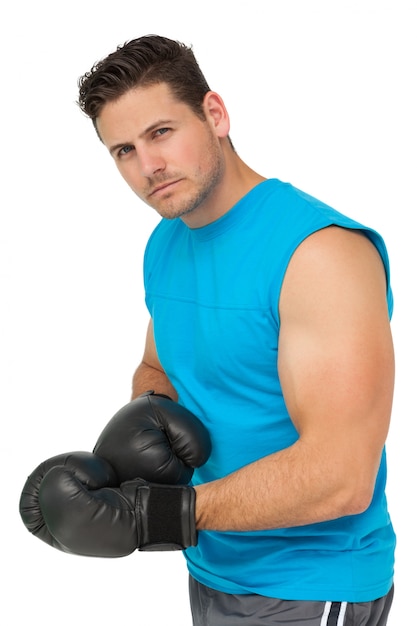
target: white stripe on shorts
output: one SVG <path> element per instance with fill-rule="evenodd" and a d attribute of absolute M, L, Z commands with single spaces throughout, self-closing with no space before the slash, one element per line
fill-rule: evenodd
<path fill-rule="evenodd" d="M 327 622 L 327 618 L 328 618 L 332 602 L 326 602 L 322 618 L 320 624 L 320 626 L 326 626 Z"/>
<path fill-rule="evenodd" d="M 343 626 L 347 607 L 347 602 L 342 602 L 341 605 L 337 626 Z"/>
<path fill-rule="evenodd" d="M 326 602 L 325 605 L 323 615 L 319 626 L 343 626 L 345 614 L 346 614 L 347 602 L 337 603 L 340 604 L 339 612 L 337 617 L 337 621 L 335 621 L 336 617 L 334 614 L 331 617 L 330 614 L 331 610 L 334 603 L 332 602 Z M 331 621 L 328 620 L 331 619 Z"/>

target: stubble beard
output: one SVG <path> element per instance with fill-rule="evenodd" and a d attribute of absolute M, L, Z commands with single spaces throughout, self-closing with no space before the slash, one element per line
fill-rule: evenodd
<path fill-rule="evenodd" d="M 210 155 L 208 164 L 204 169 L 200 168 L 191 179 L 185 179 L 194 182 L 193 191 L 188 194 L 184 198 L 176 199 L 174 192 L 171 202 L 169 196 L 158 203 L 150 204 L 164 219 L 176 219 L 190 214 L 203 206 L 213 193 L 221 181 L 223 177 L 225 167 L 224 166 L 223 155 L 218 145 L 213 140 L 208 150 Z"/>

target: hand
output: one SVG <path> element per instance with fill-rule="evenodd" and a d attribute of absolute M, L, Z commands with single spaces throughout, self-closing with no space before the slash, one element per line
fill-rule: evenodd
<path fill-rule="evenodd" d="M 120 488 L 102 488 L 95 490 L 88 489 L 78 472 L 62 466 L 56 466 L 49 471 L 42 482 L 39 493 L 39 503 L 49 532 L 56 542 L 55 546 L 64 551 L 86 556 L 107 557 L 120 557 L 128 555 L 136 549 L 147 551 L 184 549 L 197 543 L 197 535 L 195 525 L 195 492 L 193 488 L 185 486 L 165 486 L 148 483 L 141 479 L 124 482 Z"/>
<path fill-rule="evenodd" d="M 20 512 L 23 522 L 30 532 L 53 547 L 66 551 L 104 556 L 120 556 L 136 549 L 180 549 L 196 543 L 194 516 L 195 494 L 194 489 L 177 486 L 189 482 L 195 467 L 205 463 L 212 449 L 208 432 L 197 417 L 167 397 L 148 392 L 121 409 L 109 422 L 99 437 L 93 452 L 73 452 L 55 456 L 39 465 L 27 479 L 20 500 Z M 136 530 L 136 535 L 129 530 L 131 522 Z M 158 490 L 156 483 L 166 485 Z"/>
<path fill-rule="evenodd" d="M 156 394 L 152 391 L 148 391 L 129 403 L 117 412 L 101 433 L 95 446 L 94 453 L 108 460 L 116 471 L 120 483 L 137 477 L 163 484 L 187 484 L 191 479 L 194 469 L 201 466 L 208 460 L 211 450 L 211 444 L 208 432 L 200 420 L 184 407 L 165 396 Z"/>
<path fill-rule="evenodd" d="M 65 547 L 61 544 L 51 532 L 48 525 L 48 517 L 43 511 L 40 499 L 40 493 L 45 479 L 51 471 L 58 467 L 63 472 L 75 477 L 83 485 L 85 490 L 92 489 L 99 489 L 103 487 L 117 487 L 118 479 L 111 465 L 103 459 L 89 452 L 71 452 L 54 456 L 40 464 L 29 476 L 23 488 L 20 500 L 20 513 L 23 523 L 32 534 L 53 547 L 65 551 Z"/>

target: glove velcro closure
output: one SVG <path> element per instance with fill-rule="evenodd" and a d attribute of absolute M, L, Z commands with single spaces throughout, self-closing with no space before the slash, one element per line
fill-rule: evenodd
<path fill-rule="evenodd" d="M 138 524 L 138 550 L 145 551 L 181 550 L 197 545 L 197 533 L 195 523 L 195 503 L 196 495 L 193 487 L 173 485 L 143 484 L 137 487 L 136 500 L 136 517 Z"/>

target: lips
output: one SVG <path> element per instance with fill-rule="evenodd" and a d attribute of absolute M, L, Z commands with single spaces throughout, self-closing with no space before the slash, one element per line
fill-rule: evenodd
<path fill-rule="evenodd" d="M 173 180 L 175 181 L 170 181 L 162 183 L 157 186 L 153 189 L 149 195 L 152 196 L 178 183 L 180 181 L 178 180 Z"/>

